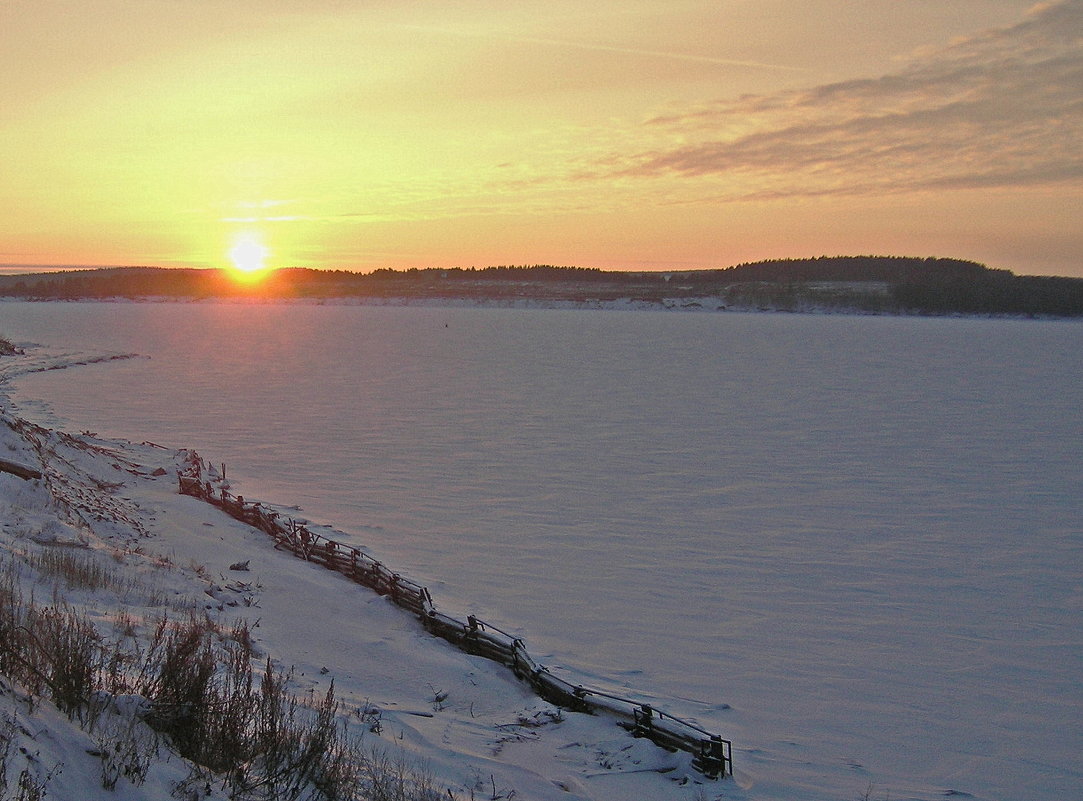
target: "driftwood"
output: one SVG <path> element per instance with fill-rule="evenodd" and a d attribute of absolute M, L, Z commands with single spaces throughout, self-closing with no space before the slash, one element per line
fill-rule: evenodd
<path fill-rule="evenodd" d="M 5 460 L 0 459 L 0 472 L 5 472 L 16 476 L 25 480 L 38 479 L 42 479 L 42 473 L 37 470 L 21 464 Z"/>
<path fill-rule="evenodd" d="M 280 516 L 277 512 L 229 493 L 204 477 L 212 472 L 195 452 L 189 452 L 187 467 L 179 475 L 180 491 L 218 507 L 234 518 L 263 531 L 275 541 L 275 547 L 335 571 L 391 599 L 397 605 L 416 615 L 426 630 L 464 651 L 507 666 L 542 698 L 565 709 L 591 714 L 602 712 L 616 716 L 618 723 L 636 737 L 646 738 L 668 750 L 692 753 L 692 767 L 710 779 L 732 775 L 732 742 L 648 705 L 565 681 L 534 661 L 521 640 L 470 615 L 465 622 L 437 611 L 428 589 L 402 576 L 354 546 L 336 542 L 311 531 L 303 522 Z"/>

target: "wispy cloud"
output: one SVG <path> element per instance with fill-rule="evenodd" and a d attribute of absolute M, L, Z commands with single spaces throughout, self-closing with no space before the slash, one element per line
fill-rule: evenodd
<path fill-rule="evenodd" d="M 504 32 L 481 31 L 441 26 L 410 24 L 398 24 L 399 28 L 462 38 L 481 39 L 513 43 L 533 44 L 565 49 L 631 55 L 654 59 L 681 61 L 720 66 L 740 67 L 761 70 L 789 72 L 801 72 L 802 68 L 753 60 L 716 57 L 676 51 L 634 47 L 562 38 L 508 34 Z"/>
<path fill-rule="evenodd" d="M 717 177 L 733 180 L 734 197 L 808 195 L 1036 185 L 1083 180 L 1083 0 L 1041 3 L 1015 26 L 986 31 L 917 56 L 907 68 L 879 78 L 855 80 L 769 95 L 750 96 L 653 118 L 644 126 L 658 144 L 630 155 L 611 156 L 606 164 L 597 163 L 595 175 Z"/>

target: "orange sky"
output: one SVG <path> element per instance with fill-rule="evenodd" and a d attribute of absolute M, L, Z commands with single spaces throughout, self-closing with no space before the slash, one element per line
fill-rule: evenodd
<path fill-rule="evenodd" d="M 618 269 L 708 268 L 765 258 L 867 253 L 968 258 L 1021 273 L 1083 276 L 1083 0 L 1035 4 L 1030 0 L 733 0 L 457 1 L 306 0 L 4 0 L 0 10 L 0 264 L 222 266 L 239 243 L 260 243 L 268 265 L 358 269 L 546 263 Z"/>

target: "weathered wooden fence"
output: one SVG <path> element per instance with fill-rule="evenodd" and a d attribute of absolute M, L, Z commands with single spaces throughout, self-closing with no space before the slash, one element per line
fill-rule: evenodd
<path fill-rule="evenodd" d="M 644 704 L 569 682 L 553 674 L 529 655 L 522 640 L 470 615 L 465 622 L 437 611 L 428 589 L 399 574 L 356 547 L 340 543 L 311 531 L 306 525 L 255 502 L 230 494 L 200 456 L 189 450 L 186 466 L 179 474 L 180 492 L 203 500 L 222 509 L 232 517 L 262 531 L 274 539 L 276 547 L 340 573 L 390 599 L 399 606 L 417 615 L 426 630 L 463 650 L 509 667 L 520 680 L 527 682 L 542 699 L 570 710 L 592 714 L 604 712 L 615 716 L 619 724 L 637 737 L 646 738 L 665 749 L 693 754 L 692 767 L 710 779 L 732 775 L 732 743 L 691 723 Z"/>

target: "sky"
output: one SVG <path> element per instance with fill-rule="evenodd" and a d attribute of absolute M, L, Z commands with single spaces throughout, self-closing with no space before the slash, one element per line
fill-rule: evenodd
<path fill-rule="evenodd" d="M 226 266 L 242 252 L 250 266 L 352 269 L 548 264 L 635 270 L 717 268 L 759 259 L 867 254 L 966 258 L 1022 274 L 1083 275 L 1083 0 L 712 0 L 553 0 L 511 3 L 501 0 L 2 0 L 0 21 L 0 265 Z"/>

